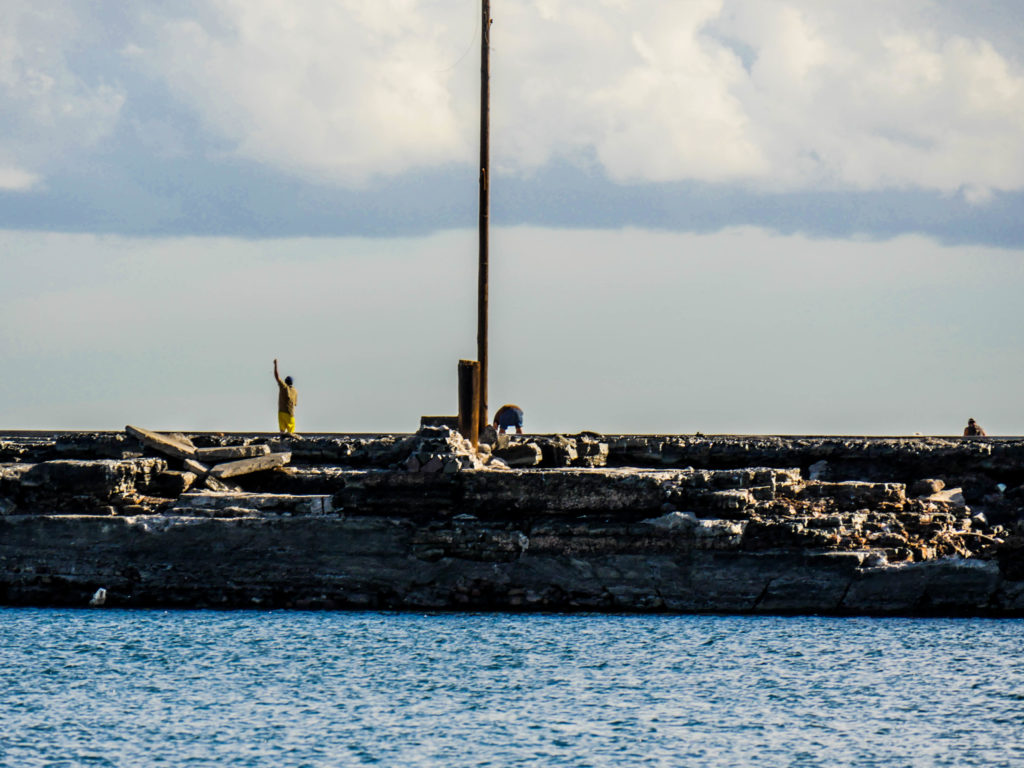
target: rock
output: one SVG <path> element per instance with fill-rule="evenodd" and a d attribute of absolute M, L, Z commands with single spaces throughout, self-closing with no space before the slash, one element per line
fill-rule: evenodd
<path fill-rule="evenodd" d="M 195 450 L 194 459 L 204 461 L 212 461 L 233 460 L 263 456 L 271 453 L 270 446 L 262 444 L 254 445 L 228 446 L 209 448 L 199 448 Z"/>
<path fill-rule="evenodd" d="M 107 597 L 107 590 L 104 588 L 98 588 L 95 592 L 89 602 L 89 606 L 96 607 L 102 606 L 106 603 Z"/>
<path fill-rule="evenodd" d="M 498 448 L 492 451 L 493 456 L 502 460 L 510 467 L 532 467 L 541 463 L 543 456 L 542 449 L 534 442 L 512 444 L 505 448 Z"/>
<path fill-rule="evenodd" d="M 961 488 L 954 488 L 936 492 L 926 497 L 927 501 L 943 505 L 954 507 L 966 507 L 966 502 Z"/>
<path fill-rule="evenodd" d="M 480 444 L 493 445 L 498 441 L 498 433 L 496 429 L 493 425 L 488 425 L 480 430 L 479 441 Z"/>
<path fill-rule="evenodd" d="M 557 434 L 553 439 L 545 441 L 541 444 L 544 465 L 552 467 L 562 467 L 569 466 L 577 462 L 578 457 L 576 441 Z"/>
<path fill-rule="evenodd" d="M 169 435 L 165 435 L 129 425 L 124 429 L 128 434 L 154 450 L 174 458 L 184 459 L 192 457 L 196 450 L 190 442 L 186 442 Z"/>
<path fill-rule="evenodd" d="M 204 486 L 212 491 L 219 492 L 241 492 L 241 489 L 235 485 L 227 483 L 211 475 L 207 475 L 203 480 Z"/>
<path fill-rule="evenodd" d="M 716 491 L 706 494 L 705 498 L 710 508 L 720 510 L 740 510 L 745 509 L 754 503 L 754 498 L 750 491 L 745 489 L 728 490 Z"/>
<path fill-rule="evenodd" d="M 420 425 L 420 430 L 422 433 L 423 428 L 445 428 L 457 430 L 459 425 L 459 418 L 457 414 L 453 416 L 421 416 Z"/>
<path fill-rule="evenodd" d="M 167 470 L 155 476 L 145 489 L 150 494 L 166 498 L 174 498 L 186 492 L 197 479 L 196 473 Z"/>
<path fill-rule="evenodd" d="M 927 497 L 942 491 L 945 487 L 945 482 L 940 479 L 923 479 L 917 481 L 910 486 L 910 495 L 914 497 Z"/>
<path fill-rule="evenodd" d="M 825 480 L 830 479 L 826 476 L 828 475 L 829 465 L 827 461 L 822 460 L 810 465 L 808 472 L 808 479 L 814 481 Z"/>
<path fill-rule="evenodd" d="M 607 443 L 591 439 L 586 433 L 582 433 L 577 437 L 576 446 L 578 457 L 577 465 L 582 466 L 595 468 L 607 466 L 610 450 Z"/>
<path fill-rule="evenodd" d="M 256 512 L 305 516 L 316 516 L 334 514 L 332 495 L 319 494 L 301 495 L 277 494 L 260 494 L 240 492 L 216 492 L 214 493 L 187 493 L 182 495 L 170 510 L 171 514 L 201 514 L 205 516 L 219 516 L 217 513 L 242 509 Z M 220 516 L 238 516 L 225 514 Z"/>
<path fill-rule="evenodd" d="M 24 489 L 40 489 L 49 495 L 63 494 L 107 500 L 116 496 L 135 493 L 137 486 L 147 486 L 151 477 L 166 470 L 166 462 L 162 459 L 143 459 L 121 460 L 104 459 L 92 461 L 71 459 L 47 461 L 34 465 L 20 477 L 20 486 Z"/>
<path fill-rule="evenodd" d="M 643 523 L 657 528 L 661 528 L 666 530 L 687 529 L 693 528 L 699 524 L 697 516 L 692 512 L 671 511 L 661 517 L 644 520 Z"/>
<path fill-rule="evenodd" d="M 209 467 L 193 459 L 184 459 L 183 464 L 185 470 L 191 472 L 199 477 L 205 477 L 209 472 Z"/>
<path fill-rule="evenodd" d="M 436 473 L 442 470 L 444 465 L 444 462 L 441 456 L 433 455 L 420 467 L 420 472 L 429 474 Z"/>
<path fill-rule="evenodd" d="M 220 464 L 210 469 L 209 475 L 217 479 L 223 479 L 276 468 L 288 464 L 291 460 L 291 452 L 284 452 L 280 453 L 272 453 L 261 456 Z"/>

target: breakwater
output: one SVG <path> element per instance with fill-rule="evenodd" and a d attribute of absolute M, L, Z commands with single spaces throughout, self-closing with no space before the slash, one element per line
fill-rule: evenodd
<path fill-rule="evenodd" d="M 689 436 L 532 435 L 504 437 L 479 453 L 445 427 L 427 427 L 412 435 L 317 435 L 285 440 L 273 435 L 199 434 L 178 436 L 183 449 L 167 450 L 127 433 L 0 433 L 0 602 L 5 604 L 158 606 L 445 610 L 507 610 L 1024 616 L 1024 439 Z M 274 466 L 232 478 L 194 460 L 249 446 L 283 458 Z"/>

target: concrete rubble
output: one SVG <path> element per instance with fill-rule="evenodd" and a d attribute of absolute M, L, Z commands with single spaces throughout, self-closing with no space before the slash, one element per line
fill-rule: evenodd
<path fill-rule="evenodd" d="M 414 435 L 288 437 L 202 434 L 167 435 L 129 426 L 124 433 L 0 434 L 0 604 L 85 605 L 102 588 L 105 606 L 320 607 L 324 608 L 641 611 L 1024 616 L 1024 440 L 935 438 L 803 438 L 720 436 L 495 435 L 477 449 L 446 426 L 426 426 Z"/>

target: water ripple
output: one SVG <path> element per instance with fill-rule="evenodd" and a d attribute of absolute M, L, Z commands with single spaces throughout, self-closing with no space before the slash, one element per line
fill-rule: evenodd
<path fill-rule="evenodd" d="M 368 613 L 75 611 L 0 609 L 0 765 L 33 768 L 45 766 L 433 766 L 995 766 L 1024 764 L 1022 621 L 782 618 L 764 617 L 425 615 Z"/>

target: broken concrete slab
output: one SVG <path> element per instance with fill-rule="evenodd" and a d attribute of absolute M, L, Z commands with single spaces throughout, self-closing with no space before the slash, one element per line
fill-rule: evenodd
<path fill-rule="evenodd" d="M 204 486 L 211 491 L 229 493 L 237 493 L 242 491 L 238 486 L 223 481 L 209 475 L 207 475 L 203 480 Z"/>
<path fill-rule="evenodd" d="M 319 494 L 270 494 L 238 492 L 234 493 L 184 493 L 171 509 L 208 510 L 237 507 L 281 514 L 306 515 L 319 515 L 332 514 L 334 509 L 331 495 Z"/>
<path fill-rule="evenodd" d="M 183 471 L 165 470 L 152 478 L 145 489 L 148 494 L 168 498 L 176 497 L 188 491 L 195 482 L 197 478 L 196 474 L 189 471 Z"/>
<path fill-rule="evenodd" d="M 261 456 L 220 464 L 210 469 L 209 476 L 218 479 L 223 479 L 276 468 L 288 464 L 291 460 L 291 452 L 283 452 L 279 453 L 272 453 Z"/>
<path fill-rule="evenodd" d="M 125 432 L 152 449 L 174 458 L 184 459 L 192 457 L 197 450 L 189 442 L 185 442 L 172 436 L 162 434 L 130 425 L 126 425 Z"/>
<path fill-rule="evenodd" d="M 211 461 L 218 461 L 235 460 L 263 456 L 271 453 L 270 447 L 265 444 L 256 444 L 254 445 L 232 446 L 224 446 L 196 449 L 194 455 L 196 460 Z"/>
<path fill-rule="evenodd" d="M 502 460 L 511 467 L 531 467 L 540 464 L 543 458 L 542 448 L 534 442 L 513 444 L 503 448 L 495 448 L 492 452 L 493 456 Z"/>
<path fill-rule="evenodd" d="M 205 477 L 209 472 L 209 467 L 202 463 L 193 459 L 185 459 L 183 463 L 185 470 L 193 473 L 200 477 Z"/>

